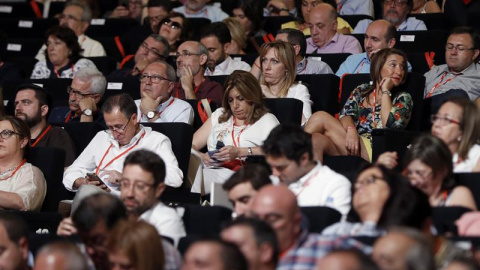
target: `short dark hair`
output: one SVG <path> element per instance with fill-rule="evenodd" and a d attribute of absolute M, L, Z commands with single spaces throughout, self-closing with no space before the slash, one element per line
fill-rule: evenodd
<path fill-rule="evenodd" d="M 161 7 L 168 13 L 170 13 L 172 11 L 172 7 L 171 2 L 170 0 L 149 0 L 147 4 L 147 7 Z"/>
<path fill-rule="evenodd" d="M 278 240 L 276 236 L 275 232 L 269 224 L 262 220 L 256 218 L 252 218 L 243 216 L 241 216 L 225 224 L 222 230 L 225 230 L 232 227 L 237 226 L 245 226 L 251 228 L 254 234 L 257 246 L 259 246 L 264 243 L 268 243 L 272 247 L 273 253 L 272 262 L 276 265 L 278 261 L 279 253 L 279 249 Z"/>
<path fill-rule="evenodd" d="M 313 153 L 311 139 L 311 135 L 305 132 L 298 126 L 287 124 L 281 124 L 273 129 L 265 141 L 262 147 L 263 151 L 267 155 L 278 157 L 283 156 L 298 163 L 301 157 L 304 153 L 308 153 L 310 161 L 313 159 Z"/>
<path fill-rule="evenodd" d="M 84 50 L 80 46 L 78 42 L 78 38 L 73 30 L 67 27 L 59 26 L 53 26 L 46 31 L 45 38 L 45 43 L 47 43 L 49 36 L 53 36 L 61 40 L 66 43 L 66 45 L 70 51 L 68 58 L 71 62 L 75 63 L 81 58 L 80 53 Z M 45 56 L 48 61 L 48 50 L 45 50 Z"/>
<path fill-rule="evenodd" d="M 285 29 L 281 29 L 276 33 L 279 34 L 287 34 L 287 41 L 293 45 L 298 45 L 300 46 L 300 50 L 299 54 L 303 57 L 306 55 L 306 51 L 307 45 L 305 36 L 303 32 L 297 29 L 294 29 L 289 28 Z"/>
<path fill-rule="evenodd" d="M 410 7 L 410 9 L 409 14 L 410 12 L 413 7 L 413 0 L 407 0 L 407 1 L 406 5 Z M 381 0 L 382 7 L 382 9 L 385 1 L 385 0 Z"/>
<path fill-rule="evenodd" d="M 255 35 L 257 31 L 261 29 L 264 17 L 263 16 L 263 8 L 261 2 L 263 1 L 255 0 L 238 0 L 234 6 L 233 9 L 241 9 L 244 13 L 247 18 L 252 22 L 252 31 L 247 35 L 251 36 Z"/>
<path fill-rule="evenodd" d="M 226 24 L 222 22 L 218 22 L 210 24 L 209 24 L 204 27 L 201 32 L 201 39 L 208 37 L 213 36 L 217 37 L 218 41 L 223 45 L 224 45 L 231 42 L 231 37 L 230 32 Z"/>
<path fill-rule="evenodd" d="M 46 90 L 39 86 L 31 83 L 26 83 L 18 86 L 15 90 L 15 97 L 17 96 L 18 92 L 26 90 L 31 90 L 35 92 L 35 97 L 38 101 L 39 102 L 39 106 L 47 105 L 49 109 L 47 114 L 46 116 L 47 120 L 52 108 L 52 99 L 51 94 L 46 91 Z"/>
<path fill-rule="evenodd" d="M 153 152 L 149 150 L 142 149 L 133 152 L 128 155 L 125 160 L 123 165 L 124 169 L 127 165 L 138 165 L 144 170 L 152 174 L 154 178 L 154 185 L 157 186 L 161 183 L 163 183 L 166 175 L 166 167 L 164 162 L 160 156 Z"/>
<path fill-rule="evenodd" d="M 133 99 L 129 94 L 125 93 L 122 94 L 120 94 L 109 97 L 105 102 L 102 107 L 102 112 L 105 113 L 103 114 L 112 112 L 114 108 L 118 107 L 122 113 L 126 118 L 130 118 L 134 113 L 137 113 L 137 107 Z"/>
<path fill-rule="evenodd" d="M 359 250 L 354 248 L 337 248 L 339 249 L 334 249 L 330 251 L 327 255 L 340 254 L 347 254 L 352 255 L 356 260 L 359 267 L 356 269 L 361 270 L 377 270 L 379 269 L 375 262 L 372 259 L 372 258 Z"/>
<path fill-rule="evenodd" d="M 248 263 L 245 257 L 238 247 L 231 243 L 227 242 L 223 240 L 218 237 L 211 236 L 207 236 L 199 239 L 193 242 L 190 247 L 195 244 L 202 243 L 210 243 L 215 245 L 220 246 L 220 251 L 221 251 L 219 255 L 223 263 L 224 269 L 233 270 L 248 270 Z"/>
<path fill-rule="evenodd" d="M 242 183 L 249 182 L 254 190 L 258 190 L 264 186 L 272 183 L 269 177 L 270 173 L 266 167 L 259 164 L 248 164 L 243 167 L 234 173 L 222 186 L 224 190 L 229 191 L 239 184 Z"/>
<path fill-rule="evenodd" d="M 127 212 L 123 203 L 119 198 L 107 193 L 97 193 L 83 199 L 75 211 L 72 216 L 73 223 L 80 233 L 88 233 L 99 221 L 103 220 L 108 229 L 112 229 L 118 221 L 127 218 Z"/>
<path fill-rule="evenodd" d="M 6 231 L 8 238 L 13 242 L 18 243 L 22 237 L 27 238 L 29 234 L 29 230 L 27 225 L 24 219 L 19 216 L 9 212 L 5 211 L 0 211 L 0 224 L 2 224 Z"/>

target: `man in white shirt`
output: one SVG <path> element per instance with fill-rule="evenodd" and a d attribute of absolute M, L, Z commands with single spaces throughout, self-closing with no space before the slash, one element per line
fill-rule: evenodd
<path fill-rule="evenodd" d="M 175 84 L 176 73 L 172 66 L 163 61 L 158 61 L 148 65 L 140 76 L 141 83 L 140 88 L 140 93 L 141 99 L 134 101 L 138 109 L 139 122 L 182 122 L 192 125 L 194 114 L 193 109 L 190 104 L 180 99 L 173 97 L 172 94 Z"/>
<path fill-rule="evenodd" d="M 296 195 L 299 206 L 325 206 L 333 208 L 340 212 L 342 215 L 346 215 L 350 209 L 351 191 L 351 184 L 347 178 L 335 172 L 326 166 L 313 160 L 313 155 L 310 135 L 304 132 L 300 127 L 284 125 L 278 125 L 270 134 L 264 142 L 262 148 L 265 154 L 267 163 L 270 165 L 273 175 L 278 177 L 281 183 L 287 186 Z"/>
<path fill-rule="evenodd" d="M 89 7 L 80 1 L 74 1 L 67 3 L 60 17 L 59 25 L 70 28 L 74 31 L 78 38 L 78 42 L 80 46 L 83 50 L 81 53 L 82 56 L 87 57 L 95 57 L 106 56 L 106 53 L 101 43 L 97 41 L 90 38 L 84 34 L 90 24 L 90 20 L 92 19 L 92 13 Z M 45 59 L 45 52 L 47 46 L 43 45 L 35 57 L 39 61 Z"/>
<path fill-rule="evenodd" d="M 161 235 L 171 238 L 176 245 L 181 237 L 186 235 L 184 225 L 181 217 L 174 208 L 169 207 L 162 203 L 159 199 L 165 189 L 164 181 L 166 172 L 163 161 L 156 153 L 143 149 L 135 151 L 128 155 L 125 161 L 123 169 L 123 175 L 120 181 L 121 189 L 121 198 L 126 207 L 129 217 L 142 220 L 149 223 L 155 227 Z"/>
<path fill-rule="evenodd" d="M 231 44 L 231 35 L 227 26 L 221 22 L 210 24 L 202 30 L 200 42 L 207 48 L 209 55 L 207 63 L 207 68 L 205 71 L 205 76 L 230 75 L 233 71 L 238 70 L 250 71 L 250 65 L 245 62 L 238 60 L 234 60 L 226 53 Z"/>
<path fill-rule="evenodd" d="M 204 18 L 208 19 L 212 22 L 217 22 L 221 21 L 226 18 L 228 18 L 228 14 L 223 11 L 218 7 L 213 5 L 206 5 L 211 0 L 187 0 L 183 6 L 172 9 L 176 12 L 183 14 L 188 18 Z"/>
<path fill-rule="evenodd" d="M 146 148 L 151 150 L 158 154 L 165 162 L 167 169 L 165 184 L 174 187 L 180 187 L 183 181 L 183 172 L 179 169 L 177 160 L 172 150 L 170 140 L 163 134 L 154 131 L 150 128 L 137 124 L 137 108 L 133 99 L 127 93 L 109 97 L 102 107 L 104 117 L 108 130 L 99 132 L 93 139 L 71 166 L 68 167 L 64 173 L 63 183 L 67 190 L 76 192 L 81 185 L 94 185 L 109 192 L 119 194 L 121 174 L 123 169 L 123 163 L 128 153 L 132 151 Z"/>

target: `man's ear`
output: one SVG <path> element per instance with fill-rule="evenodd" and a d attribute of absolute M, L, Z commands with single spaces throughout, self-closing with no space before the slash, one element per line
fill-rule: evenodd
<path fill-rule="evenodd" d="M 99 94 L 95 94 L 94 97 L 95 103 L 98 104 L 99 103 L 101 99 L 101 95 Z"/>
<path fill-rule="evenodd" d="M 163 193 L 166 187 L 164 183 L 160 183 L 156 188 L 155 193 L 156 198 L 160 198 L 160 197 Z"/>
<path fill-rule="evenodd" d="M 304 152 L 300 158 L 300 165 L 305 166 L 310 162 L 310 159 L 309 154 L 310 153 L 306 152 L 305 153 Z"/>
<path fill-rule="evenodd" d="M 18 242 L 18 244 L 21 250 L 22 257 L 25 261 L 26 260 L 28 259 L 29 249 L 28 239 L 25 237 L 21 237 Z"/>
<path fill-rule="evenodd" d="M 295 55 L 298 56 L 300 52 L 301 47 L 299 46 L 301 45 L 294 45 L 293 48 L 294 46 Z"/>
<path fill-rule="evenodd" d="M 200 64 L 201 66 L 205 65 L 206 61 L 207 63 L 208 57 L 206 54 L 202 54 L 201 56 L 200 54 Z"/>
<path fill-rule="evenodd" d="M 173 91 L 174 87 L 175 87 L 175 83 L 174 82 L 170 82 L 168 87 L 168 91 L 169 97 Z"/>
<path fill-rule="evenodd" d="M 479 59 L 477 59 L 480 53 L 480 50 L 479 49 L 475 49 L 474 52 L 473 59 L 472 57 L 473 61 L 477 60 Z"/>
<path fill-rule="evenodd" d="M 265 242 L 259 245 L 261 246 L 259 248 L 260 252 L 260 258 L 261 262 L 266 263 L 272 262 L 273 260 L 274 253 L 273 248 L 269 243 Z"/>
<path fill-rule="evenodd" d="M 394 47 L 396 43 L 396 39 L 394 38 L 390 38 L 392 39 L 388 40 L 387 44 L 388 48 L 392 48 Z"/>
<path fill-rule="evenodd" d="M 44 117 L 48 114 L 49 110 L 49 109 L 48 105 L 42 105 L 40 109 L 41 113 L 41 116 Z"/>
<path fill-rule="evenodd" d="M 224 53 L 227 54 L 227 52 L 228 52 L 231 45 L 231 42 L 228 42 L 223 45 Z"/>

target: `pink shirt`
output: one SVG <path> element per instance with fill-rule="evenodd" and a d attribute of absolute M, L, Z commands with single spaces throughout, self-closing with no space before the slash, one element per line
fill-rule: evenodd
<path fill-rule="evenodd" d="M 320 48 L 314 44 L 311 37 L 307 39 L 307 47 L 306 54 L 319 53 L 347 53 L 356 54 L 362 52 L 362 48 L 360 44 L 356 38 L 352 36 L 339 34 L 337 32 L 327 44 Z"/>

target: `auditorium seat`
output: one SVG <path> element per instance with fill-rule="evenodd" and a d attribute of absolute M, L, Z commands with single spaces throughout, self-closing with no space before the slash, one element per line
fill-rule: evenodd
<path fill-rule="evenodd" d="M 269 17 L 264 17 L 264 23 L 263 30 L 268 33 L 271 33 L 274 37 L 280 28 L 281 30 L 281 25 L 283 24 L 295 20 L 290 16 L 267 16 Z"/>
<path fill-rule="evenodd" d="M 106 57 L 86 57 L 88 58 L 85 58 L 90 60 L 94 63 L 98 70 L 102 72 L 102 73 L 105 77 L 109 75 L 110 73 L 116 69 L 117 62 L 112 58 L 108 57 L 104 56 Z"/>
<path fill-rule="evenodd" d="M 453 235 L 457 235 L 457 229 L 455 223 L 455 221 L 461 217 L 465 213 L 473 210 L 463 207 L 433 207 L 432 210 L 433 222 L 438 234 L 441 235 L 449 233 Z"/>
<path fill-rule="evenodd" d="M 351 15 L 342 15 L 338 16 L 340 17 L 346 21 L 352 28 L 353 29 L 356 27 L 357 23 L 361 20 L 368 19 L 372 20 L 374 19 L 370 16 L 365 14 L 353 14 Z"/>
<path fill-rule="evenodd" d="M 184 211 L 183 220 L 184 224 L 187 235 L 219 235 L 221 228 L 223 222 L 228 221 L 232 219 L 232 211 L 227 208 L 219 206 L 210 206 L 188 205 L 184 205 L 185 213 Z"/>
<path fill-rule="evenodd" d="M 368 164 L 369 162 L 360 157 L 356 156 L 324 156 L 323 164 L 327 166 L 334 171 L 345 176 L 352 183 L 356 182 L 357 175 L 360 169 Z"/>
<path fill-rule="evenodd" d="M 345 61 L 347 57 L 351 55 L 350 53 L 333 53 L 329 54 L 311 54 L 307 56 L 312 57 L 320 57 L 322 61 L 328 64 L 334 73 L 338 70 L 341 64 Z"/>
<path fill-rule="evenodd" d="M 301 125 L 303 105 L 302 101 L 292 98 L 268 98 L 264 100 L 265 104 L 272 114 L 274 114 L 281 124 L 285 124 L 287 123 L 294 124 L 299 126 Z"/>
<path fill-rule="evenodd" d="M 6 34 L 8 38 L 40 38 L 43 40 L 45 36 L 46 30 L 53 26 L 58 25 L 58 19 L 53 18 L 43 19 L 32 18 L 28 19 L 20 18 L 4 18 L 0 19 L 1 30 Z"/>
<path fill-rule="evenodd" d="M 458 184 L 461 185 L 465 186 L 470 189 L 475 199 L 476 205 L 477 205 L 477 209 L 480 209 L 480 173 L 455 173 L 455 180 L 456 178 Z"/>
<path fill-rule="evenodd" d="M 34 58 L 45 41 L 43 37 L 33 38 L 28 35 L 20 38 L 8 38 L 7 42 L 6 53 L 6 59 L 12 59 L 18 57 L 29 57 Z"/>
<path fill-rule="evenodd" d="M 104 100 L 111 96 L 123 93 L 127 93 L 135 100 L 140 98 L 140 82 L 139 78 L 135 77 L 130 77 L 126 78 L 107 78 L 107 85 L 105 93 L 103 99 Z"/>
<path fill-rule="evenodd" d="M 420 31 L 401 31 L 397 32 L 395 48 L 400 49 L 406 52 L 433 52 L 441 54 L 445 52 L 445 45 L 447 40 L 448 34 L 446 30 L 440 30 L 436 30 Z"/>
<path fill-rule="evenodd" d="M 447 29 L 447 30 L 451 27 L 446 17 L 443 13 L 439 12 L 440 13 L 431 13 L 413 14 L 409 14 L 409 17 L 415 17 L 415 18 L 424 22 L 428 30 L 443 29 Z"/>
<path fill-rule="evenodd" d="M 23 211 L 8 211 L 24 219 L 26 222 L 30 233 L 51 234 L 55 234 L 58 226 L 62 219 L 62 216 L 58 213 L 43 212 Z M 0 210 L 0 215 L 1 215 L 4 210 Z"/>
<path fill-rule="evenodd" d="M 316 74 L 314 75 L 297 75 L 296 81 L 300 82 L 306 86 L 309 90 L 313 104 L 312 107 L 312 112 L 321 111 L 325 111 L 333 115 L 337 112 L 338 108 L 338 100 L 339 78 L 333 74 Z"/>
<path fill-rule="evenodd" d="M 88 123 L 82 122 L 84 123 L 60 123 L 59 125 L 65 129 L 72 139 L 74 143 L 76 151 L 76 156 L 80 155 L 86 147 L 91 141 L 95 136 L 96 134 L 104 129 L 100 124 L 93 122 Z"/>
<path fill-rule="evenodd" d="M 41 18 L 43 10 L 43 4 L 39 3 L 35 1 L 36 8 L 39 10 L 36 10 L 30 1 L 17 1 L 15 0 L 11 1 L 5 0 L 7 1 L 0 1 L 0 13 L 2 18 Z"/>
<path fill-rule="evenodd" d="M 386 129 L 374 129 L 372 132 L 372 160 L 375 161 L 377 160 L 378 156 L 386 151 L 396 151 L 398 155 L 398 160 L 400 164 L 403 159 L 406 152 L 409 146 L 413 141 L 416 137 L 420 135 L 419 131 L 396 130 Z M 400 165 L 396 169 L 401 170 Z"/>
<path fill-rule="evenodd" d="M 194 120 L 193 125 L 194 131 L 198 130 L 203 124 L 203 122 L 200 115 L 200 112 L 205 114 L 206 116 L 206 112 L 204 112 L 204 108 L 202 103 L 201 100 L 191 99 L 186 99 L 185 101 L 189 103 L 192 107 L 194 112 Z M 212 113 L 218 108 L 218 106 L 215 102 L 211 101 L 209 102 Z"/>
<path fill-rule="evenodd" d="M 113 18 L 106 19 L 93 19 L 90 21 L 90 25 L 84 34 L 94 39 L 97 37 L 111 37 L 120 36 L 125 33 L 131 28 L 135 26 L 139 25 L 138 21 L 133 19 L 129 19 L 121 18 L 123 19 Z"/>
<path fill-rule="evenodd" d="M 334 209 L 329 207 L 319 206 L 314 206 L 310 207 L 300 207 L 301 213 L 306 217 L 308 225 L 309 232 L 314 233 L 320 233 L 327 227 L 331 225 L 340 221 L 342 216 L 338 211 Z"/>

